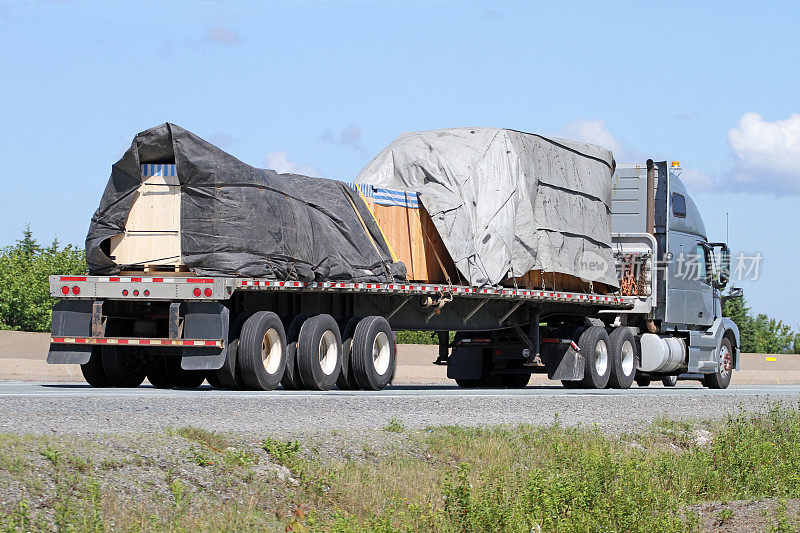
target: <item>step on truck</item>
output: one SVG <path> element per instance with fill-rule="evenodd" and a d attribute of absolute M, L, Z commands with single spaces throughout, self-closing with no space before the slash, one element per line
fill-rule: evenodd
<path fill-rule="evenodd" d="M 624 388 L 660 381 L 673 386 L 677 379 L 700 379 L 708 388 L 726 388 L 739 362 L 739 331 L 732 321 L 721 316 L 721 293 L 730 276 L 727 244 L 709 242 L 700 213 L 681 182 L 679 165 L 648 160 L 646 164 L 621 164 L 615 169 L 612 207 L 612 239 L 621 292 L 609 294 L 565 292 L 527 287 L 481 288 L 459 284 L 322 282 L 281 281 L 248 277 L 198 276 L 191 273 L 139 273 L 110 276 L 50 276 L 50 294 L 60 300 L 54 307 L 48 364 L 80 364 L 85 380 L 94 387 L 137 387 L 147 378 L 155 388 L 196 388 L 206 380 L 214 387 L 233 390 L 312 389 L 381 390 L 392 382 L 398 357 L 393 330 L 428 331 L 438 339 L 439 354 L 434 364 L 447 365 L 447 375 L 461 387 L 526 387 L 532 373 L 541 373 L 569 388 Z M 593 268 L 592 257 L 585 257 L 583 268 Z"/>

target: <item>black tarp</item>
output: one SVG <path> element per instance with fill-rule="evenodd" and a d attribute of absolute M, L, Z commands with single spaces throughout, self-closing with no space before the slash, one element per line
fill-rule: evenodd
<path fill-rule="evenodd" d="M 140 165 L 150 163 L 175 164 L 181 189 L 181 242 L 182 262 L 199 275 L 224 275 L 307 281 L 338 280 L 371 281 L 390 281 L 407 277 L 404 263 L 393 261 L 387 245 L 369 210 L 356 192 L 342 182 L 254 168 L 179 126 L 167 123 L 138 134 L 122 158 L 114 165 L 99 207 L 92 219 L 86 241 L 86 256 L 90 273 L 96 275 L 116 274 L 122 268 L 109 257 L 109 238 L 123 233 L 135 192 L 142 183 Z"/>

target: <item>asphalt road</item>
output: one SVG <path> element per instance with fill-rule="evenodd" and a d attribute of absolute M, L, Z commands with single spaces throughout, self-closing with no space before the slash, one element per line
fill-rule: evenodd
<path fill-rule="evenodd" d="M 161 390 L 145 386 L 135 389 L 94 389 L 82 384 L 13 382 L 0 382 L 0 433 L 68 433 L 91 434 L 160 431 L 167 427 L 194 426 L 215 430 L 290 436 L 339 430 L 380 429 L 395 416 L 409 429 L 436 425 L 551 424 L 556 420 L 563 425 L 595 425 L 611 433 L 632 431 L 661 416 L 677 419 L 717 419 L 742 408 L 754 411 L 773 401 L 796 406 L 800 397 L 800 385 L 733 386 L 726 390 L 714 391 L 702 388 L 691 382 L 674 388 L 652 387 L 626 390 L 579 391 L 547 386 L 529 387 L 523 390 L 466 390 L 451 386 L 394 386 L 380 392 L 346 391 L 313 392 L 303 391 L 243 392 L 223 391 L 206 388 L 191 391 Z"/>

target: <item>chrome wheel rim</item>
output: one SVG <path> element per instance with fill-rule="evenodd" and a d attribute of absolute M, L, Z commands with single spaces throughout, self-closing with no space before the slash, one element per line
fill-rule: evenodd
<path fill-rule="evenodd" d="M 331 375 L 336 367 L 336 365 L 338 358 L 338 348 L 335 335 L 331 330 L 327 330 L 321 337 L 318 349 L 320 368 L 325 375 Z"/>
<path fill-rule="evenodd" d="M 727 378 L 732 366 L 732 360 L 731 356 L 730 351 L 727 346 L 723 344 L 720 349 L 719 364 L 719 373 L 722 378 Z"/>
<path fill-rule="evenodd" d="M 625 376 L 628 376 L 632 374 L 634 370 L 634 352 L 632 343 L 629 341 L 624 341 L 621 352 L 621 364 L 622 370 Z"/>
<path fill-rule="evenodd" d="M 275 374 L 279 368 L 283 350 L 279 335 L 276 329 L 270 328 L 265 333 L 262 342 L 261 351 L 262 363 L 267 374 Z"/>
<path fill-rule="evenodd" d="M 372 356 L 374 369 L 379 376 L 385 374 L 389 367 L 391 355 L 391 348 L 388 336 L 383 332 L 379 332 L 376 336 L 373 342 Z"/>
<path fill-rule="evenodd" d="M 607 370 L 608 366 L 608 349 L 605 341 L 601 340 L 597 344 L 595 348 L 595 358 L 594 363 L 597 374 L 601 376 L 605 374 Z"/>

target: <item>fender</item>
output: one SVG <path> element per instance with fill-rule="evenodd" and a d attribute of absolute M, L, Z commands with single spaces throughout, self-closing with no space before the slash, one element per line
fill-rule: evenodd
<path fill-rule="evenodd" d="M 719 353 L 719 347 L 723 338 L 728 332 L 732 333 L 734 339 L 733 354 L 733 366 L 734 370 L 738 370 L 740 361 L 740 333 L 737 325 L 730 318 L 724 317 L 718 317 L 707 331 L 707 335 L 713 335 L 716 341 L 715 357 L 718 361 Z"/>

